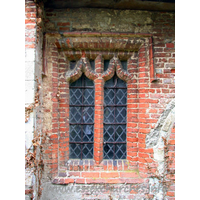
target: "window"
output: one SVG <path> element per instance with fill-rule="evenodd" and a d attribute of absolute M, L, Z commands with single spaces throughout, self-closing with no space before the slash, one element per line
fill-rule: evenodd
<path fill-rule="evenodd" d="M 105 82 L 104 89 L 104 159 L 126 159 L 126 114 L 127 90 L 126 83 L 122 80 L 117 77 L 116 72 L 115 75 L 109 80 Z M 107 62 L 104 62 L 104 67 L 106 71 L 107 68 Z"/>
<path fill-rule="evenodd" d="M 93 159 L 94 141 L 94 98 L 94 82 L 86 77 L 83 73 L 79 79 L 72 83 L 71 82 L 69 87 L 70 91 L 70 105 L 69 120 L 70 130 L 69 134 L 70 138 L 69 142 L 70 158 L 73 159 Z M 103 131 L 103 159 L 126 159 L 126 117 L 127 91 L 126 82 L 120 79 L 115 72 L 113 77 L 105 82 L 104 87 L 104 116 Z M 109 64 L 109 60 L 104 60 L 104 72 L 108 69 Z M 122 65 L 125 70 L 126 68 L 127 62 L 123 60 Z M 94 68 L 94 61 L 90 61 L 90 65 L 93 70 Z M 71 62 L 72 70 L 75 66 L 75 62 Z"/>
<path fill-rule="evenodd" d="M 93 157 L 93 148 L 94 126 L 94 85 L 93 81 L 89 79 L 83 74 L 82 74 L 81 78 L 80 78 L 76 81 L 70 84 L 70 116 L 69 120 L 70 130 L 70 143 L 69 141 L 70 147 L 70 158 L 83 159 L 92 159 Z"/>

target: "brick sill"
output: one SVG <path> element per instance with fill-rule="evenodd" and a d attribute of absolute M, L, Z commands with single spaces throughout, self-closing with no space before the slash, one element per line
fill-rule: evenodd
<path fill-rule="evenodd" d="M 82 160 L 76 159 L 71 159 L 67 161 L 66 166 L 60 168 L 62 172 L 63 170 L 76 171 L 123 171 L 136 169 L 136 166 L 134 166 L 130 165 L 128 160 L 103 160 L 100 164 L 96 164 L 94 159 L 86 159 Z"/>
<path fill-rule="evenodd" d="M 115 184 L 116 183 L 139 183 L 143 180 L 139 174 L 139 172 L 137 169 L 133 170 L 125 171 L 80 171 L 64 171 L 62 168 L 59 173 L 57 178 L 56 176 L 52 182 L 54 184 L 67 184 L 71 183 L 84 184 L 92 184 L 111 183 Z"/>

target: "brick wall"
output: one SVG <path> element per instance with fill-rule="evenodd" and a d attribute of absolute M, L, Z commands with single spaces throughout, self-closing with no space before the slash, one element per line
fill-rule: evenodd
<path fill-rule="evenodd" d="M 160 12 L 135 11 L 127 10 L 126 11 L 102 9 L 73 9 L 61 10 L 47 9 L 45 12 L 45 24 L 44 28 L 46 33 L 45 38 L 45 67 L 43 64 L 43 71 L 46 75 L 42 80 L 43 92 L 42 90 L 43 108 L 42 127 L 44 132 L 48 132 L 49 138 L 45 144 L 44 159 L 45 168 L 43 179 L 44 188 L 42 199 L 55 197 L 66 198 L 67 193 L 63 192 L 60 197 L 57 192 L 52 193 L 49 188 L 53 187 L 57 191 L 62 191 L 60 185 L 65 185 L 66 189 L 72 184 L 86 186 L 106 184 L 115 187 L 127 184 L 133 184 L 139 187 L 131 192 L 126 192 L 119 194 L 111 189 L 101 194 L 97 194 L 93 196 L 80 191 L 67 194 L 79 198 L 101 198 L 105 199 L 112 198 L 132 199 L 145 197 L 152 198 L 152 196 L 161 195 L 159 192 L 149 192 L 153 181 L 156 181 L 156 174 L 160 166 L 160 160 L 155 158 L 155 152 L 157 152 L 154 147 L 147 148 L 146 141 L 146 137 L 156 129 L 158 120 L 165 111 L 167 106 L 175 96 L 175 84 L 174 80 L 175 68 L 174 13 Z M 127 83 L 128 98 L 127 103 L 127 160 L 123 161 L 107 161 L 102 159 L 102 128 L 103 112 L 103 85 L 105 80 L 103 78 L 103 61 L 105 58 L 111 60 L 113 57 L 112 51 L 113 43 L 108 43 L 107 45 L 99 47 L 94 44 L 89 47 L 92 42 L 88 40 L 88 37 L 98 38 L 100 37 L 107 38 L 111 37 L 117 40 L 123 40 L 139 38 L 142 42 L 134 56 L 127 58 L 129 64 L 128 68 L 128 72 L 132 78 Z M 69 160 L 69 122 L 65 119 L 69 119 L 69 83 L 66 74 L 69 69 L 69 60 L 81 60 L 85 62 L 90 58 L 95 59 L 95 72 L 93 75 L 89 69 L 84 70 L 86 75 L 95 82 L 95 119 L 94 160 Z M 174 143 L 174 128 L 171 134 L 167 132 L 170 135 L 168 155 L 173 155 L 174 151 L 173 147 Z M 174 186 L 172 183 L 166 193 L 168 199 L 174 199 Z M 80 37 L 85 39 L 77 42 L 72 39 L 75 37 Z M 124 56 L 118 45 L 118 56 Z M 138 188 L 145 188 L 148 190 L 139 192 Z M 86 37 L 82 31 L 90 32 Z M 169 166 L 173 170 L 173 163 Z M 73 37 L 69 34 L 73 31 Z M 104 35 L 98 34 L 104 31 Z M 106 58 L 106 54 L 112 57 Z M 88 53 L 85 49 L 90 48 Z M 169 178 L 173 179 L 173 175 Z M 30 42 L 26 45 L 31 45 Z"/>

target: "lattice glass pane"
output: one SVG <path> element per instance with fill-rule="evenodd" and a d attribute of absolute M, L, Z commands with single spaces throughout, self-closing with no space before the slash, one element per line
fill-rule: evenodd
<path fill-rule="evenodd" d="M 70 144 L 70 158 L 77 159 L 81 159 L 81 157 L 84 159 L 92 159 L 93 157 L 93 144 L 76 144 L 72 143 L 74 144 Z"/>
<path fill-rule="evenodd" d="M 114 154 L 113 145 L 115 144 L 110 144 L 106 143 L 108 144 L 104 144 L 104 159 L 114 159 Z"/>
<path fill-rule="evenodd" d="M 125 123 L 126 121 L 126 107 L 115 107 L 115 122 L 120 123 Z"/>
<path fill-rule="evenodd" d="M 83 104 L 88 105 L 94 105 L 94 89 L 84 89 L 83 96 L 84 94 L 83 103 Z"/>
<path fill-rule="evenodd" d="M 115 125 L 104 125 L 104 142 L 114 142 L 114 137 L 115 131 L 114 133 L 115 127 Z"/>
<path fill-rule="evenodd" d="M 115 76 L 105 83 L 104 94 L 104 159 L 126 159 L 126 118 L 127 110 L 126 106 L 127 102 L 127 94 L 126 83 L 118 78 L 115 73 Z"/>
<path fill-rule="evenodd" d="M 126 144 L 116 144 L 115 148 L 116 150 L 115 159 L 126 159 Z"/>
<path fill-rule="evenodd" d="M 107 105 L 113 105 L 114 103 L 114 96 L 115 98 L 114 94 L 114 90 L 113 89 L 109 89 L 105 88 L 104 91 L 104 104 Z"/>
<path fill-rule="evenodd" d="M 116 94 L 115 104 L 120 105 L 126 105 L 127 99 L 127 90 L 125 89 L 117 89 Z"/>
<path fill-rule="evenodd" d="M 83 144 L 82 148 L 83 158 L 84 159 L 92 159 L 93 157 L 93 144 Z"/>
<path fill-rule="evenodd" d="M 70 116 L 69 114 L 70 119 L 70 123 L 81 123 L 82 119 L 82 107 L 70 107 L 70 114 L 69 112 Z"/>
<path fill-rule="evenodd" d="M 70 105 L 81 105 L 82 103 L 82 89 L 75 89 L 71 88 L 70 91 Z"/>
<path fill-rule="evenodd" d="M 93 158 L 93 150 L 94 124 L 93 126 L 94 120 L 94 87 L 93 89 L 94 84 L 93 82 L 83 75 L 82 74 L 81 78 L 76 81 L 70 85 L 70 111 L 69 115 L 70 119 L 70 158 L 84 159 L 85 158 L 90 159 L 88 158 Z"/>
<path fill-rule="evenodd" d="M 71 125 L 70 128 L 70 142 L 81 142 L 81 125 Z"/>
<path fill-rule="evenodd" d="M 93 125 L 82 125 L 83 130 L 83 134 L 82 141 L 85 142 L 93 142 L 93 136 L 94 134 Z"/>
<path fill-rule="evenodd" d="M 93 142 L 93 133 L 94 135 L 93 129 L 93 125 L 80 125 L 76 124 L 78 125 L 71 125 L 70 128 L 70 142 Z"/>
<path fill-rule="evenodd" d="M 83 111 L 82 115 L 83 119 L 82 118 L 83 122 L 84 123 L 93 123 L 94 121 L 94 107 L 83 107 Z"/>
<path fill-rule="evenodd" d="M 76 159 L 80 159 L 81 157 L 81 144 L 73 144 L 75 143 L 69 145 L 70 154 L 70 158 Z"/>
<path fill-rule="evenodd" d="M 114 112 L 115 108 L 113 107 L 105 107 L 104 110 L 104 122 L 109 123 L 114 123 L 115 117 L 115 113 Z"/>
<path fill-rule="evenodd" d="M 126 125 L 115 125 L 115 141 L 118 142 L 126 142 Z"/>
<path fill-rule="evenodd" d="M 104 159 L 126 159 L 126 144 L 105 144 L 104 147 Z"/>

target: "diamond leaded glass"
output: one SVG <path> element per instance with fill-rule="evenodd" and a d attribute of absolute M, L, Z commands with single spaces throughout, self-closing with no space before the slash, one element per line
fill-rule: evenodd
<path fill-rule="evenodd" d="M 85 75 L 82 75 L 78 80 L 70 84 L 70 122 L 69 120 L 70 128 L 70 158 L 79 159 L 92 159 L 93 157 L 93 147 L 94 125 L 94 85 L 93 81 L 89 80 Z"/>
<path fill-rule="evenodd" d="M 126 116 L 127 108 L 126 110 L 127 94 L 127 90 L 126 83 L 122 80 L 118 78 L 115 73 L 115 76 L 106 82 L 104 88 L 104 159 L 126 159 Z"/>

